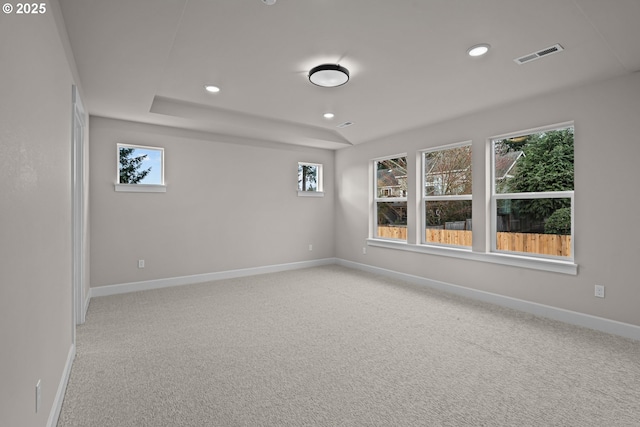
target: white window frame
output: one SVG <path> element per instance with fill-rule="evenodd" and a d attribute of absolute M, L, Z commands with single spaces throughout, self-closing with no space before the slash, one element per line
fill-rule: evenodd
<path fill-rule="evenodd" d="M 397 202 L 402 202 L 406 203 L 408 211 L 409 207 L 407 194 L 403 197 L 378 197 L 377 176 L 377 163 L 381 161 L 404 157 L 407 161 L 408 166 L 408 159 L 407 153 L 395 154 L 397 155 L 386 156 L 374 159 L 370 163 L 373 169 L 371 174 L 372 180 L 371 192 L 373 195 L 373 202 L 371 206 L 370 217 L 372 220 L 370 227 L 370 235 L 374 239 L 379 239 L 387 241 L 405 242 L 409 239 L 407 234 L 407 240 L 387 237 L 382 237 L 378 236 L 378 211 L 377 207 L 380 202 L 392 203 Z M 407 185 L 409 184 L 407 175 Z"/>
<path fill-rule="evenodd" d="M 299 197 L 324 197 L 323 176 L 323 164 L 310 162 L 298 162 L 298 174 L 300 173 L 300 167 L 305 166 L 312 166 L 316 167 L 316 189 L 303 191 L 298 187 L 297 193 Z M 298 179 L 300 176 L 298 175 Z"/>
<path fill-rule="evenodd" d="M 420 225 L 421 235 L 420 244 L 428 246 L 448 247 L 471 251 L 471 246 L 455 245 L 444 244 L 426 241 L 426 201 L 450 201 L 467 200 L 472 201 L 473 194 L 463 195 L 449 195 L 427 196 L 426 191 L 426 179 L 425 172 L 426 163 L 425 158 L 427 153 L 443 151 L 450 149 L 469 146 L 473 152 L 472 140 L 458 143 L 450 144 L 427 149 L 420 151 L 421 163 L 421 206 L 420 210 L 421 214 L 421 221 Z M 473 188 L 473 180 L 472 185 Z"/>
<path fill-rule="evenodd" d="M 570 261 L 573 262 L 575 257 L 574 210 L 575 210 L 574 195 L 574 190 L 570 191 L 535 192 L 513 193 L 496 193 L 495 160 L 495 141 L 504 139 L 569 128 L 575 129 L 573 121 L 563 123 L 500 135 L 490 138 L 488 146 L 491 160 L 489 177 L 491 190 L 490 207 L 490 252 L 498 254 L 510 254 L 533 259 L 544 259 Z M 571 202 L 571 234 L 570 255 L 569 257 L 540 254 L 528 252 L 506 251 L 497 249 L 497 200 L 522 200 L 545 199 L 552 199 L 554 198 L 568 198 Z"/>
<path fill-rule="evenodd" d="M 118 143 L 116 146 L 116 174 L 115 191 L 120 192 L 166 192 L 165 177 L 165 157 L 164 148 L 160 147 L 139 145 L 137 144 L 132 144 Z M 151 150 L 159 151 L 161 155 L 161 170 L 160 174 L 161 178 L 161 184 L 138 184 L 120 183 L 120 148 L 129 148 Z"/>
<path fill-rule="evenodd" d="M 422 201 L 421 193 L 416 191 L 415 198 L 412 194 L 411 184 L 422 185 L 422 179 L 416 175 L 422 171 L 419 156 L 421 151 L 412 152 L 412 157 L 404 153 L 372 159 L 369 162 L 370 185 L 369 190 L 369 236 L 366 240 L 367 246 L 454 258 L 563 274 L 574 275 L 578 274 L 578 264 L 574 263 L 575 256 L 574 203 L 572 203 L 572 233 L 571 250 L 572 258 L 564 257 L 547 258 L 514 252 L 496 252 L 491 250 L 491 212 L 496 212 L 496 205 L 492 205 L 491 197 L 494 180 L 493 149 L 491 140 L 538 132 L 573 127 L 575 133 L 575 126 L 573 121 L 485 138 L 472 144 L 474 169 L 479 166 L 484 172 L 479 183 L 478 168 L 474 172 L 474 179 L 473 187 L 476 198 L 473 203 L 474 233 L 473 246 L 470 251 L 467 246 L 441 246 L 421 244 L 418 237 L 420 221 L 417 217 L 423 211 L 416 205 Z M 377 210 L 376 161 L 407 156 L 409 193 L 407 203 L 407 213 L 415 212 L 416 218 L 409 216 L 407 224 L 407 241 L 402 240 L 377 237 Z M 483 197 L 483 203 L 477 202 L 478 187 Z M 480 242 L 476 237 L 478 230 L 482 230 Z M 479 214 L 477 210 L 479 205 L 484 206 Z M 411 168 L 411 163 L 415 161 L 416 169 Z M 556 195 L 564 198 L 563 191 Z M 516 196 L 522 198 L 525 193 L 520 193 Z M 550 193 L 544 193 L 544 197 L 548 197 Z M 412 227 L 416 231 L 413 237 Z"/>

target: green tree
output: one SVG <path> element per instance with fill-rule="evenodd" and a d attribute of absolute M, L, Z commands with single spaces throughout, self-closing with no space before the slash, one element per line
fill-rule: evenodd
<path fill-rule="evenodd" d="M 517 165 L 514 169 L 514 176 L 508 182 L 508 192 L 520 193 L 527 192 L 573 191 L 574 187 L 574 135 L 573 128 L 544 132 L 530 135 L 511 140 L 504 140 L 499 142 L 499 150 L 505 152 L 521 150 L 525 153 L 518 161 Z M 570 201 L 566 199 L 536 199 L 532 200 L 513 200 L 512 209 L 522 218 L 537 222 L 547 221 L 553 213 L 560 209 L 570 208 Z M 568 218 L 570 230 L 570 218 L 565 210 L 554 219 L 555 224 L 553 228 L 557 230 L 567 229 L 566 224 L 562 225 L 556 221 Z"/>
<path fill-rule="evenodd" d="M 142 167 L 142 162 L 147 158 L 146 154 L 135 156 L 135 148 L 121 147 L 119 151 L 120 175 L 120 184 L 138 184 L 150 173 L 151 167 L 144 170 L 140 170 Z"/>
<path fill-rule="evenodd" d="M 511 183 L 516 192 L 572 191 L 574 187 L 574 143 L 573 128 L 565 129 L 530 135 L 525 145 L 522 147 L 525 155 L 519 160 L 516 173 Z"/>

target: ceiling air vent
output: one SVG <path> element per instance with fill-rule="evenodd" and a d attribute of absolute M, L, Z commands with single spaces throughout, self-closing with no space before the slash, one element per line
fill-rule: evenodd
<path fill-rule="evenodd" d="M 515 62 L 520 65 L 544 57 L 564 50 L 564 48 L 559 44 L 554 45 L 536 52 L 528 54 L 524 56 L 514 59 Z"/>
<path fill-rule="evenodd" d="M 350 126 L 354 124 L 353 122 L 348 121 L 343 123 L 342 123 L 338 125 L 337 124 L 337 128 L 344 128 Z"/>

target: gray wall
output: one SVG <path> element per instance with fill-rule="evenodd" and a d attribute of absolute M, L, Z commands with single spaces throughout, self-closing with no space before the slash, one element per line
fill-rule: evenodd
<path fill-rule="evenodd" d="M 244 141 L 240 144 L 227 142 L 221 137 L 163 127 L 92 117 L 90 127 L 91 287 L 178 277 L 326 258 L 334 256 L 334 152 L 275 143 Z M 165 148 L 165 169 L 166 193 L 126 193 L 114 191 L 117 166 L 117 143 L 138 144 Z M 326 193 L 324 198 L 297 197 L 297 165 L 299 161 L 323 163 Z M 145 259 L 145 269 L 138 269 L 138 259 Z M 309 243 L 313 245 L 313 251 L 308 250 Z"/>
<path fill-rule="evenodd" d="M 640 145 L 640 73 L 617 79 L 524 101 L 335 152 L 259 142 L 227 143 L 225 139 L 166 128 L 95 118 L 91 122 L 91 283 L 99 286 L 326 258 L 333 256 L 481 290 L 639 325 L 637 262 L 640 257 L 640 228 L 637 224 Z M 28 427 L 46 425 L 72 344 L 71 247 L 71 85 L 78 82 L 55 1 L 49 2 L 51 13 L 28 17 L 0 14 L 0 290 L 0 425 Z M 421 149 L 470 139 L 481 149 L 490 136 L 574 119 L 576 130 L 576 259 L 580 271 L 574 276 L 370 247 L 365 255 L 361 254 L 368 232 L 370 158 L 407 151 L 411 156 Z M 166 194 L 115 193 L 114 189 L 117 142 L 166 147 Z M 298 198 L 295 191 L 297 161 L 324 163 L 326 196 L 322 198 Z M 35 383 L 42 379 L 42 407 L 35 414 Z M 606 299 L 593 298 L 593 284 L 607 285 Z M 476 159 L 475 174 L 482 174 L 484 165 Z M 146 259 L 146 269 L 137 269 L 137 259 Z M 474 196 L 485 197 L 481 187 Z"/>
<path fill-rule="evenodd" d="M 46 14 L 24 16 L 0 14 L 0 194 L 2 199 L 0 203 L 0 426 L 46 426 L 72 345 L 71 220 L 71 156 L 72 88 L 75 72 L 72 59 L 66 56 L 69 50 L 57 3 L 48 1 Z M 35 414 L 35 385 L 41 379 L 42 400 L 39 413 Z"/>
<path fill-rule="evenodd" d="M 638 225 L 640 169 L 637 165 L 640 152 L 640 72 L 620 78 L 553 94 L 549 94 L 498 108 L 489 108 L 472 115 L 395 135 L 370 143 L 341 150 L 336 153 L 336 257 L 453 284 L 628 323 L 640 326 L 640 311 L 638 307 L 640 288 L 636 265 L 640 257 L 640 229 Z M 478 184 L 485 173 L 486 163 L 482 154 L 488 137 L 573 120 L 575 123 L 575 259 L 578 266 L 578 276 L 553 273 L 369 246 L 366 256 L 361 252 L 368 234 L 369 198 L 369 163 L 372 158 L 406 152 L 411 159 L 421 149 L 472 139 L 474 154 L 474 205 L 487 197 L 487 189 Z M 606 299 L 600 299 L 593 296 L 595 283 L 606 285 Z M 474 230 L 484 240 L 484 234 L 478 226 L 486 221 L 483 216 L 474 216 Z"/>

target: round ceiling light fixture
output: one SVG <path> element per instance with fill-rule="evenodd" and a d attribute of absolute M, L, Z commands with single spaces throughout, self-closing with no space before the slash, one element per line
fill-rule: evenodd
<path fill-rule="evenodd" d="M 220 88 L 214 85 L 211 85 L 209 84 L 204 86 L 206 91 L 212 93 L 216 93 L 220 92 Z"/>
<path fill-rule="evenodd" d="M 323 116 L 326 119 L 333 119 L 335 116 L 335 114 L 330 112 L 326 112 L 328 113 L 324 113 Z"/>
<path fill-rule="evenodd" d="M 349 81 L 349 72 L 346 68 L 336 64 L 322 64 L 311 69 L 309 73 L 309 79 L 311 83 L 323 87 L 335 87 L 343 85 Z"/>
<path fill-rule="evenodd" d="M 485 54 L 489 51 L 490 47 L 490 45 L 485 43 L 486 44 L 481 44 L 475 45 L 471 47 L 467 50 L 468 55 L 472 57 L 477 57 L 481 56 Z"/>

